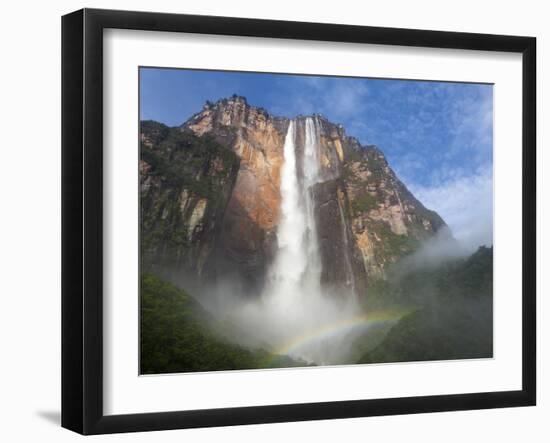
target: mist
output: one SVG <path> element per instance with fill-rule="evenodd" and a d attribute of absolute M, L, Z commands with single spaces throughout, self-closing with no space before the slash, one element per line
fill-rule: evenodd
<path fill-rule="evenodd" d="M 237 278 L 219 276 L 212 282 L 203 282 L 192 288 L 187 287 L 212 317 L 211 328 L 228 341 L 251 350 L 264 350 L 276 357 L 290 357 L 296 365 L 333 365 L 375 361 L 405 361 L 419 359 L 440 359 L 466 355 L 485 356 L 492 352 L 492 297 L 484 297 L 487 289 L 484 279 L 478 283 L 476 271 L 468 271 L 468 256 L 477 249 L 476 242 L 491 237 L 488 232 L 479 233 L 477 228 L 459 231 L 460 239 L 456 239 L 447 227 L 441 229 L 414 253 L 385 268 L 385 279 L 367 286 L 366 293 L 357 294 L 349 255 L 345 257 L 347 283 L 336 287 L 321 284 L 322 267 L 312 191 L 314 186 L 323 181 L 319 156 L 319 124 L 316 117 L 308 117 L 300 122 L 300 130 L 304 130 L 303 161 L 297 162 L 296 134 L 298 125 L 296 120 L 290 121 L 284 144 L 284 161 L 281 172 L 281 218 L 277 227 L 277 248 L 262 285 L 253 293 Z M 471 219 L 462 215 L 450 219 L 464 224 Z M 442 336 L 447 340 L 443 346 L 438 341 Z"/>
<path fill-rule="evenodd" d="M 473 246 L 468 243 L 463 242 L 456 239 L 449 228 L 445 227 L 437 232 L 434 236 L 426 240 L 418 250 L 411 254 L 402 258 L 399 262 L 390 267 L 389 274 L 391 278 L 397 279 L 406 274 L 417 271 L 435 268 L 440 266 L 444 263 L 466 257 L 471 254 Z"/>
<path fill-rule="evenodd" d="M 336 295 L 321 285 L 321 264 L 314 211 L 314 203 L 311 191 L 312 187 L 321 180 L 319 153 L 319 131 L 317 119 L 313 117 L 304 119 L 304 157 L 301 171 L 298 175 L 296 156 L 296 121 L 290 121 L 284 145 L 284 162 L 281 173 L 281 220 L 277 229 L 278 250 L 268 271 L 264 289 L 254 297 L 239 297 L 239 287 L 233 281 L 226 281 L 211 290 L 204 301 L 222 322 L 235 340 L 242 345 L 264 348 L 277 355 L 286 355 L 309 364 L 336 364 L 348 362 L 354 337 L 364 332 L 366 325 L 355 319 L 362 313 L 352 285 L 347 289 L 340 289 Z"/>
<path fill-rule="evenodd" d="M 233 281 L 224 281 L 204 292 L 200 299 L 205 308 L 215 316 L 230 340 L 252 349 L 265 349 L 276 355 L 287 355 L 297 360 L 316 365 L 339 364 L 348 362 L 353 338 L 364 333 L 368 324 L 356 324 L 355 320 L 361 315 L 361 309 L 356 299 L 349 294 L 330 294 L 305 284 L 301 285 L 299 293 L 289 292 L 283 297 L 269 290 L 258 296 L 242 296 L 235 289 L 241 286 Z"/>
<path fill-rule="evenodd" d="M 348 289 L 340 288 L 332 290 L 321 286 L 317 281 L 302 277 L 298 284 L 294 286 L 273 281 L 273 268 L 269 274 L 265 287 L 256 294 L 249 294 L 236 279 L 223 279 L 215 284 L 202 288 L 200 301 L 215 318 L 221 332 L 230 341 L 251 349 L 263 349 L 280 356 L 289 356 L 298 363 L 318 365 L 356 364 L 364 354 L 377 349 L 399 321 L 412 315 L 420 319 L 420 338 L 411 337 L 405 339 L 406 346 L 424 346 L 428 349 L 443 336 L 453 351 L 442 350 L 433 359 L 451 358 L 457 349 L 465 355 L 476 357 L 488 357 L 492 352 L 492 290 L 483 292 L 468 287 L 469 282 L 452 278 L 448 281 L 442 277 L 455 272 L 471 259 L 468 247 L 461 244 L 446 232 L 440 232 L 415 253 L 405 257 L 389 268 L 384 293 L 377 298 L 374 288 L 367 288 L 366 293 L 358 297 Z M 442 290 L 441 281 L 451 285 Z"/>

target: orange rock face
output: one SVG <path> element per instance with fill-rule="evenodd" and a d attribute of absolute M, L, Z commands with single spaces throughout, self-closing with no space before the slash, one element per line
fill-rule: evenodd
<path fill-rule="evenodd" d="M 283 161 L 283 148 L 286 126 L 276 125 L 273 119 L 260 109 L 248 106 L 244 100 L 238 97 L 217 107 L 207 108 L 193 118 L 194 119 L 186 126 L 198 135 L 212 134 L 226 144 L 228 140 L 232 149 L 241 158 L 241 166 L 229 205 L 230 210 L 245 213 L 247 218 L 263 230 L 272 230 L 278 222 L 281 196 L 279 189 L 281 168 Z M 226 132 L 232 132 L 231 137 L 223 137 Z"/>
<path fill-rule="evenodd" d="M 241 268 L 239 273 L 252 282 L 261 281 L 276 244 L 276 227 L 279 221 L 281 201 L 280 188 L 280 177 L 283 160 L 283 149 L 288 120 L 271 117 L 261 109 L 248 106 L 245 99 L 237 97 L 218 102 L 213 105 L 206 105 L 203 110 L 186 123 L 185 127 L 198 135 L 208 134 L 224 145 L 230 147 L 240 159 L 240 167 L 235 185 L 225 214 L 223 230 L 220 240 L 221 255 L 233 261 L 226 265 Z"/>

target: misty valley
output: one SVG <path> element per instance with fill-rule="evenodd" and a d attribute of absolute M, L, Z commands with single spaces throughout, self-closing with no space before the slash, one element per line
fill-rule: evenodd
<path fill-rule="evenodd" d="M 425 207 L 400 180 L 378 147 L 361 143 L 319 113 L 291 118 L 275 116 L 261 108 L 250 105 L 244 97 L 235 95 L 207 104 L 180 126 L 171 127 L 149 119 L 140 121 L 140 374 L 148 374 L 486 358 L 493 357 L 493 244 L 470 246 L 459 242 L 441 215 Z"/>

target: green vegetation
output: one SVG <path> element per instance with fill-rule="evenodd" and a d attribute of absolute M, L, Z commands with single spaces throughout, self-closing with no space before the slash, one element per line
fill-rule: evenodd
<path fill-rule="evenodd" d="M 346 165 L 350 164 L 354 162 L 359 162 L 363 160 L 364 151 L 362 148 L 358 147 L 350 146 L 346 146 L 345 149 L 345 163 Z"/>
<path fill-rule="evenodd" d="M 492 248 L 482 247 L 469 258 L 422 269 L 399 270 L 388 282 L 373 282 L 365 301 L 367 309 L 379 309 L 390 306 L 401 306 L 414 307 L 414 311 L 401 319 L 389 332 L 385 339 L 375 348 L 368 352 L 360 358 L 359 363 L 437 360 L 492 357 L 492 279 L 493 271 Z"/>
<path fill-rule="evenodd" d="M 491 297 L 493 289 L 493 248 L 482 246 L 471 256 L 460 264 L 453 270 L 449 270 L 446 276 L 440 283 L 440 289 L 451 296 L 457 296 L 463 294 L 464 296 L 477 298 L 484 297 Z"/>
<path fill-rule="evenodd" d="M 371 174 L 369 178 L 370 182 L 378 183 L 387 176 L 385 172 L 388 165 L 386 160 L 382 152 L 377 148 L 373 146 L 370 146 L 365 149 L 367 163 Z"/>
<path fill-rule="evenodd" d="M 146 143 L 142 142 L 141 147 L 141 159 L 150 165 L 149 175 L 161 178 L 164 184 L 173 187 L 184 187 L 199 196 L 207 198 L 214 198 L 219 190 L 219 179 L 227 175 L 239 163 L 239 158 L 235 153 L 221 145 L 210 135 L 199 137 L 188 131 L 184 131 L 180 128 L 169 128 L 157 122 L 147 121 L 142 123 L 141 132 L 154 142 L 151 148 Z"/>
<path fill-rule="evenodd" d="M 361 167 L 368 169 L 371 175 L 369 177 L 367 181 L 372 184 L 379 184 L 381 180 L 385 177 L 385 169 L 387 165 L 385 158 L 380 150 L 374 146 L 361 147 L 349 146 L 345 146 L 345 161 L 343 165 L 342 175 L 343 181 L 350 182 L 357 184 L 365 184 L 363 180 L 356 177 L 352 169 L 353 165 L 357 163 L 361 163 Z"/>
<path fill-rule="evenodd" d="M 412 236 L 395 234 L 387 224 L 383 222 L 378 222 L 376 223 L 372 223 L 372 230 L 380 240 L 380 244 L 375 253 L 377 257 L 378 262 L 392 262 L 393 259 L 403 257 L 417 250 L 420 245 L 420 241 L 416 238 Z"/>
<path fill-rule="evenodd" d="M 405 255 L 410 253 L 414 251 L 419 247 L 419 243 L 418 239 L 408 235 L 402 235 L 396 234 L 390 229 L 388 225 L 383 225 L 381 230 L 384 240 L 384 246 L 387 251 L 391 254 L 401 255 Z"/>
<path fill-rule="evenodd" d="M 284 356 L 277 356 L 263 350 L 249 350 L 228 342 L 221 335 L 214 332 L 216 329 L 215 320 L 201 307 L 199 303 L 184 291 L 169 283 L 164 282 L 152 274 L 142 274 L 140 289 L 140 374 L 149 374 L 258 368 L 304 366 L 305 362 L 298 362 Z"/>
<path fill-rule="evenodd" d="M 391 329 L 385 339 L 375 348 L 360 358 L 359 363 L 370 363 L 458 359 L 492 357 L 492 323 L 488 303 L 476 304 L 475 307 L 459 303 L 452 303 L 448 305 L 440 305 L 435 309 L 423 308 L 405 316 Z M 480 316 L 485 317 L 485 321 L 480 321 Z"/>
<path fill-rule="evenodd" d="M 152 144 L 155 145 L 166 138 L 170 132 L 170 128 L 162 123 L 151 120 L 141 121 L 140 132 L 147 135 Z"/>
<path fill-rule="evenodd" d="M 482 246 L 470 257 L 440 264 L 436 266 L 429 266 L 421 269 L 407 268 L 406 262 L 403 267 L 396 267 L 393 278 L 396 282 L 393 286 L 401 300 L 414 298 L 414 294 L 420 294 L 424 299 L 435 296 L 450 299 L 458 298 L 475 299 L 492 296 L 493 266 L 493 248 Z"/>
<path fill-rule="evenodd" d="M 380 278 L 376 279 L 372 279 L 368 281 L 368 286 L 367 293 L 362 301 L 367 310 L 373 310 L 371 311 L 381 310 L 387 307 L 393 299 L 393 294 L 391 285 L 387 280 Z"/>
<path fill-rule="evenodd" d="M 149 270 L 154 265 L 158 268 L 180 265 L 184 262 L 193 262 L 189 256 L 198 253 L 198 247 L 193 251 L 190 243 L 195 227 L 204 234 L 205 241 L 214 237 L 208 230 L 213 230 L 217 221 L 222 217 L 236 178 L 240 160 L 234 152 L 223 146 L 210 136 L 206 135 L 200 137 L 179 127 L 171 128 L 155 121 L 142 121 L 140 130 L 142 135 L 140 157 L 145 164 L 140 177 L 141 188 L 140 201 L 141 214 L 140 233 L 141 256 L 143 268 Z M 206 220 L 210 223 L 196 227 L 196 218 L 193 226 L 189 228 L 189 222 L 195 209 L 200 202 L 198 221 Z"/>
<path fill-rule="evenodd" d="M 371 210 L 377 208 L 378 202 L 377 198 L 366 191 L 363 191 L 352 200 L 351 205 L 352 216 L 356 216 L 362 213 L 367 213 Z"/>

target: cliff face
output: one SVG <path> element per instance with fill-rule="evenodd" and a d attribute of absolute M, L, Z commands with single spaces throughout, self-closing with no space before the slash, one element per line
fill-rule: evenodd
<path fill-rule="evenodd" d="M 163 275 L 177 274 L 182 272 L 202 278 L 214 277 L 215 270 L 210 264 L 212 253 L 217 242 L 228 202 L 232 193 L 239 168 L 239 159 L 233 152 L 208 137 L 200 137 L 154 122 L 141 122 L 140 193 L 140 242 L 142 268 L 154 270 Z"/>
<path fill-rule="evenodd" d="M 176 187 L 169 187 L 166 181 L 151 172 L 151 163 L 144 157 L 143 152 L 158 152 L 162 137 L 142 123 L 142 212 L 143 220 L 161 218 L 145 226 L 174 227 L 185 233 L 185 242 L 191 249 L 176 248 L 178 260 L 187 260 L 187 265 L 204 272 L 207 261 L 209 270 L 218 275 L 235 273 L 250 288 L 261 286 L 268 266 L 277 248 L 277 227 L 280 216 L 280 180 L 284 142 L 289 119 L 270 116 L 265 110 L 248 105 L 244 97 L 233 97 L 208 104 L 179 128 L 163 128 L 173 137 L 189 137 L 195 147 L 192 154 L 175 154 L 178 150 L 168 150 L 172 159 L 174 154 L 185 173 L 199 182 L 209 179 L 210 195 L 198 193 L 189 187 L 190 179 Z M 362 290 L 373 280 L 383 278 L 388 265 L 416 249 L 422 242 L 446 226 L 441 217 L 425 208 L 407 189 L 390 168 L 382 152 L 373 146 L 362 147 L 356 139 L 346 135 L 342 126 L 334 124 L 320 116 L 316 116 L 319 142 L 320 181 L 312 190 L 323 272 L 322 279 L 325 284 Z M 299 116 L 296 121 L 296 151 L 298 167 L 303 160 L 305 133 L 305 119 Z M 204 157 L 199 145 L 204 139 L 216 144 L 216 149 Z M 166 257 L 166 246 L 151 246 L 157 256 Z M 185 161 L 193 158 L 193 166 L 185 166 Z M 199 240 L 196 246 L 191 245 L 194 238 Z M 164 238 L 162 244 L 172 241 Z"/>
<path fill-rule="evenodd" d="M 411 194 L 389 166 L 382 152 L 374 146 L 352 147 L 346 151 L 341 178 L 349 204 L 349 216 L 354 243 L 356 245 L 355 258 L 362 263 L 366 275 L 372 279 L 384 278 L 387 267 L 403 256 L 409 254 L 419 247 L 421 243 L 442 229 L 449 231 L 444 221 L 436 212 L 428 210 Z"/>
<path fill-rule="evenodd" d="M 274 118 L 262 109 L 249 106 L 243 98 L 237 97 L 227 100 L 222 100 L 214 104 L 206 104 L 202 112 L 195 115 L 181 127 L 181 131 L 190 131 L 198 136 L 210 135 L 218 142 L 232 150 L 240 160 L 240 165 L 233 190 L 231 194 L 221 228 L 219 240 L 215 254 L 216 267 L 219 273 L 233 277 L 239 277 L 248 289 L 256 289 L 262 285 L 268 265 L 276 248 L 276 229 L 280 213 L 280 178 L 283 161 L 283 146 L 288 124 L 288 119 Z"/>

